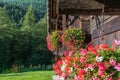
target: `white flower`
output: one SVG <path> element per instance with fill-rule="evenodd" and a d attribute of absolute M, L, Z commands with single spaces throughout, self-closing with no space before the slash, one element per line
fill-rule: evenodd
<path fill-rule="evenodd" d="M 89 67 L 89 68 L 92 72 L 94 69 Z"/>
<path fill-rule="evenodd" d="M 64 61 L 61 67 L 61 71 L 64 71 L 66 66 L 66 63 Z"/>
<path fill-rule="evenodd" d="M 73 70 L 72 66 L 69 71 L 70 74 Z"/>
<path fill-rule="evenodd" d="M 88 68 L 83 69 L 86 71 L 88 71 Z"/>
<path fill-rule="evenodd" d="M 64 80 L 66 79 L 62 76 L 58 76 L 57 79 L 58 80 Z"/>
<path fill-rule="evenodd" d="M 73 70 L 72 66 L 70 70 L 73 71 Z"/>
<path fill-rule="evenodd" d="M 103 57 L 101 57 L 97 56 L 96 59 L 97 62 L 99 62 L 103 61 Z"/>
<path fill-rule="evenodd" d="M 60 77 L 60 80 L 65 80 L 65 78 L 64 77 Z"/>

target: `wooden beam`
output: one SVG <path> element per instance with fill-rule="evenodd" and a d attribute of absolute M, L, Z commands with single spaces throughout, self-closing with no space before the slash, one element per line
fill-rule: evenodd
<path fill-rule="evenodd" d="M 59 14 L 72 15 L 102 15 L 102 9 L 61 9 L 63 10 L 59 9 Z M 120 15 L 120 9 L 105 9 L 104 12 L 105 15 Z"/>
<path fill-rule="evenodd" d="M 98 2 L 104 4 L 106 8 L 114 8 L 119 9 L 120 7 L 120 0 L 95 0 Z"/>
<path fill-rule="evenodd" d="M 100 3 L 94 0 L 59 0 L 59 3 L 58 8 L 65 9 L 63 8 L 67 9 L 71 8 L 78 9 L 101 9 L 103 5 L 103 4 Z"/>

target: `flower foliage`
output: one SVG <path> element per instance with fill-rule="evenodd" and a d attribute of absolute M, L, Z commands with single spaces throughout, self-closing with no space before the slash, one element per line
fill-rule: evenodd
<path fill-rule="evenodd" d="M 100 46 L 88 46 L 88 48 L 86 49 L 81 48 L 78 50 L 64 51 L 64 56 L 59 60 L 57 60 L 53 66 L 53 68 L 56 74 L 57 74 L 63 77 L 69 76 L 69 79 L 72 80 L 120 80 L 120 49 L 115 49 L 110 47 L 105 44 L 101 44 Z"/>
<path fill-rule="evenodd" d="M 91 46 L 91 45 L 84 49 L 82 47 L 84 40 L 85 36 L 85 32 L 80 29 L 76 28 L 69 28 L 63 32 L 63 34 L 60 33 L 62 32 L 55 31 L 51 33 L 53 34 L 48 34 L 47 39 L 48 50 L 53 51 L 59 48 L 63 45 L 67 46 L 68 50 L 63 52 L 63 56 L 59 59 L 55 58 L 56 62 L 53 64 L 53 68 L 56 74 L 57 74 L 65 78 L 67 77 L 71 80 L 120 80 L 120 49 L 115 49 L 110 47 L 105 44 L 102 44 L 98 46 Z"/>
<path fill-rule="evenodd" d="M 50 34 L 48 34 L 46 39 L 47 43 L 48 49 L 53 52 L 55 50 L 61 47 L 62 46 L 61 35 L 62 33 L 59 31 L 54 31 Z"/>
<path fill-rule="evenodd" d="M 81 29 L 75 28 L 70 28 L 66 29 L 63 33 L 62 35 L 62 32 L 58 31 L 54 31 L 50 34 L 48 34 L 46 39 L 47 43 L 48 49 L 53 52 L 54 51 L 58 49 L 63 45 L 67 46 L 71 46 L 68 48 L 73 48 L 74 46 L 74 48 L 78 46 L 81 47 L 83 44 L 85 36 L 85 32 Z"/>
<path fill-rule="evenodd" d="M 71 27 L 67 29 L 64 33 L 62 39 L 62 43 L 65 45 L 70 46 L 68 45 L 73 46 L 78 46 L 76 45 L 82 46 L 85 36 L 85 32 L 81 29 L 77 28 L 71 28 Z"/>

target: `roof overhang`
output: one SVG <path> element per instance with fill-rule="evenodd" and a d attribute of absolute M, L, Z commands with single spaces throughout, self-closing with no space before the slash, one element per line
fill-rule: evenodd
<path fill-rule="evenodd" d="M 78 15 L 101 15 L 103 12 L 104 9 L 104 14 L 109 15 L 120 15 L 120 0 L 58 0 L 58 12 L 59 14 L 63 14 Z"/>

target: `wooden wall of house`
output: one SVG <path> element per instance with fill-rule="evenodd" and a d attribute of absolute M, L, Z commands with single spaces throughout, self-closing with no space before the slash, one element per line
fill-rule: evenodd
<path fill-rule="evenodd" d="M 108 35 L 103 36 L 103 39 L 101 39 L 101 42 L 98 38 L 94 39 L 94 41 L 95 39 L 94 44 L 99 45 L 101 43 L 105 43 L 111 46 L 118 46 L 115 44 L 115 40 L 120 40 L 120 31 L 117 31 Z"/>
<path fill-rule="evenodd" d="M 114 45 L 115 45 L 115 44 L 114 40 L 117 39 L 115 40 L 120 40 L 120 16 L 116 16 L 118 15 L 114 16 L 98 16 L 99 19 L 98 19 L 94 17 L 94 19 L 91 19 L 90 24 L 91 32 L 93 43 L 93 44 L 98 45 L 102 43 L 105 43 L 111 46 Z"/>

